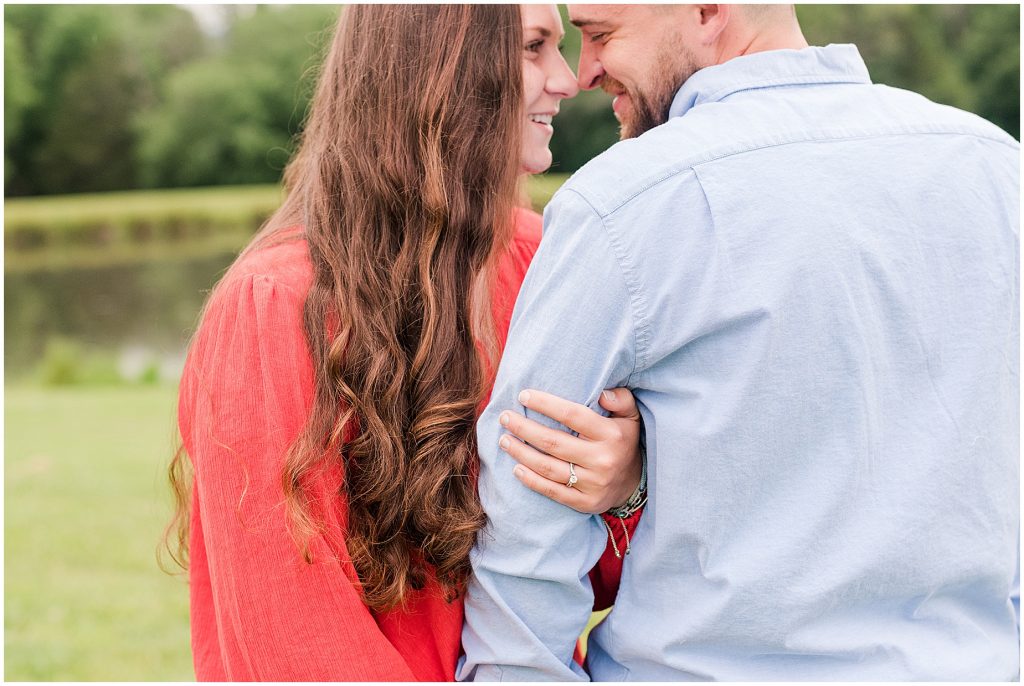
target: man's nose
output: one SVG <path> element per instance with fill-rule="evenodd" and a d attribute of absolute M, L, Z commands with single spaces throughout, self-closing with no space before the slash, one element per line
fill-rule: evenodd
<path fill-rule="evenodd" d="M 605 72 L 593 49 L 587 44 L 584 36 L 584 43 L 581 47 L 579 62 L 577 73 L 577 81 L 581 90 L 591 90 L 599 86 L 604 76 Z"/>

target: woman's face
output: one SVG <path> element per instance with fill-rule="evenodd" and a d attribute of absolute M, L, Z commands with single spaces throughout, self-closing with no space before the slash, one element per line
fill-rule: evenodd
<path fill-rule="evenodd" d="M 560 16 L 555 5 L 531 5 L 520 5 L 523 23 L 524 45 L 523 70 L 525 112 L 524 130 L 521 157 L 521 168 L 524 173 L 539 173 L 544 171 L 552 164 L 552 156 L 548 147 L 553 132 L 552 119 L 558 111 L 560 100 L 574 96 L 578 91 L 576 78 L 562 56 L 559 48 L 564 32 Z"/>

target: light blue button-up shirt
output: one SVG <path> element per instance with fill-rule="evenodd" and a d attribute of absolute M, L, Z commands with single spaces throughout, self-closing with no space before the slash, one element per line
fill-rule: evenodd
<path fill-rule="evenodd" d="M 614 610 L 590 636 L 588 667 L 594 680 L 1010 679 L 1019 673 L 1015 580 L 1019 527 L 1019 146 L 1012 138 L 980 118 L 898 89 L 873 84 L 854 45 L 754 53 L 698 72 L 676 94 L 667 123 L 607 151 L 571 177 L 545 212 L 545 236 L 522 289 L 490 404 L 478 424 L 482 462 L 479 492 L 490 520 L 472 556 L 475 575 L 468 592 L 460 679 L 586 679 L 570 657 L 590 614 L 592 593 L 587 574 L 605 548 L 608 533 L 598 518 L 577 513 L 529 491 L 512 476 L 513 460 L 498 448 L 500 411 L 518 406 L 518 391 L 534 387 L 596 407 L 602 388 L 631 387 L 642 412 L 649 464 L 649 503 L 631 544 Z"/>

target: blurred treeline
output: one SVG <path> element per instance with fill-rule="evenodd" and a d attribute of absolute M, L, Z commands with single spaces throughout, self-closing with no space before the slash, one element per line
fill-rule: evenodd
<path fill-rule="evenodd" d="M 321 5 L 226 7 L 228 26 L 224 36 L 205 36 L 190 11 L 176 5 L 21 5 L 4 7 L 5 53 L 5 190 L 8 195 L 50 194 L 131 189 L 272 182 L 278 180 L 291 151 L 291 139 L 300 129 L 310 97 L 322 44 L 329 39 L 340 8 Z"/>
<path fill-rule="evenodd" d="M 174 5 L 10 5 L 5 7 L 5 193 L 9 196 L 270 182 L 278 180 L 302 126 L 320 60 L 339 11 L 337 6 L 226 6 L 227 29 L 221 36 L 204 35 L 190 11 Z M 1019 138 L 1019 6 L 1012 5 L 800 5 L 797 10 L 809 42 L 817 44 L 853 42 L 859 46 L 875 82 L 913 89 L 937 101 L 977 112 Z M 585 93 L 563 104 L 552 145 L 556 171 L 574 171 L 617 139 L 617 126 L 603 93 Z M 566 57 L 573 66 L 578 55 L 579 33 L 567 25 Z"/>

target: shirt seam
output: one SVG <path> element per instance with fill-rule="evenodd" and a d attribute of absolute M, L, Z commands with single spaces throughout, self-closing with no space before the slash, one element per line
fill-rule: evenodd
<path fill-rule="evenodd" d="M 633 366 L 626 380 L 627 385 L 632 385 L 638 369 L 643 369 L 647 359 L 650 333 L 645 312 L 645 302 L 637 279 L 632 270 L 626 264 L 626 253 L 616 239 L 605 222 L 605 218 L 590 202 L 585 196 L 570 187 L 567 191 L 572 193 L 577 197 L 598 217 L 613 255 L 622 275 L 631 306 L 630 308 L 633 321 Z"/>
<path fill-rule="evenodd" d="M 717 153 L 705 153 L 698 156 L 691 162 L 673 170 L 643 186 L 602 214 L 582 193 L 574 188 L 565 188 L 580 196 L 598 215 L 603 220 L 616 212 L 642 194 L 675 177 L 704 165 L 734 156 L 771 148 L 804 143 L 822 143 L 915 135 L 955 135 L 971 137 L 1003 145 L 1012 149 L 1019 144 L 981 133 L 951 129 L 937 131 L 917 130 L 909 130 L 880 133 L 847 135 L 843 136 L 833 135 L 822 135 L 815 137 L 805 136 L 788 140 L 768 142 L 739 149 L 733 149 Z"/>
<path fill-rule="evenodd" d="M 755 90 L 767 88 L 812 85 L 843 84 L 849 84 L 872 85 L 869 77 L 865 76 L 848 75 L 844 78 L 834 75 L 828 75 L 817 73 L 807 73 L 803 74 L 744 82 L 743 85 L 725 85 L 709 93 L 705 98 L 698 100 L 696 104 L 703 104 L 717 101 L 732 94 L 748 90 Z"/>
<path fill-rule="evenodd" d="M 697 168 L 692 168 L 695 182 L 704 200 L 711 233 L 714 239 L 715 253 L 722 258 L 726 265 L 726 268 L 722 270 L 724 277 L 728 282 L 730 291 L 735 291 L 735 271 L 732 267 L 732 257 L 724 247 L 719 239 L 719 235 L 716 229 L 716 225 L 713 208 L 705 188 L 701 180 Z"/>

